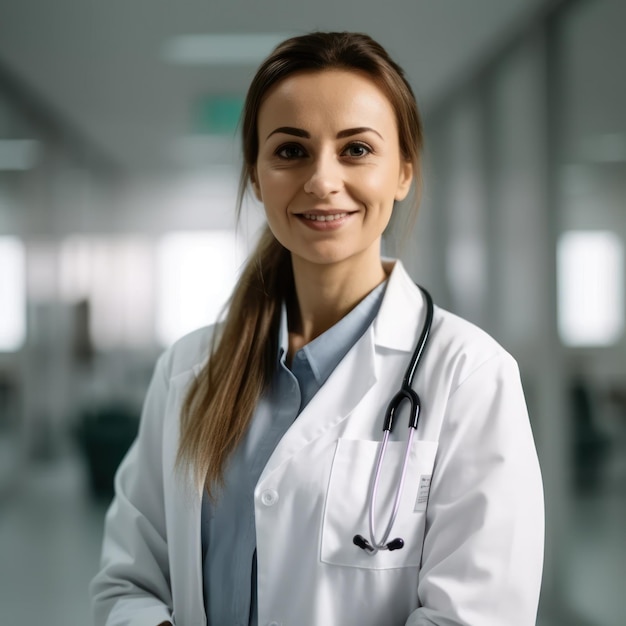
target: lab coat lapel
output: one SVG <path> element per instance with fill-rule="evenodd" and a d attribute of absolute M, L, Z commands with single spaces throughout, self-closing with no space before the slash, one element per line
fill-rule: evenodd
<path fill-rule="evenodd" d="M 375 340 L 377 347 L 412 353 L 424 322 L 426 309 L 422 293 L 403 267 L 402 263 L 398 259 L 391 272 L 383 301 L 378 315 L 374 322 Z"/>
<path fill-rule="evenodd" d="M 320 390 L 311 400 L 278 444 L 260 477 L 260 482 L 283 462 L 292 456 L 310 442 L 318 438 L 349 416 L 378 380 L 378 370 L 381 366 L 383 357 L 379 353 L 379 347 L 405 352 L 411 352 L 417 336 L 417 317 L 422 305 L 421 294 L 398 260 L 391 273 L 380 310 L 374 323 L 348 352 Z"/>

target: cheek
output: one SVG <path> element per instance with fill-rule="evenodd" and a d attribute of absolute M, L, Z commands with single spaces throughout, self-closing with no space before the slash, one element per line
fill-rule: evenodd
<path fill-rule="evenodd" d="M 287 232 L 293 225 L 294 218 L 291 213 L 304 203 L 302 189 L 303 185 L 293 180 L 292 176 L 283 176 L 281 172 L 276 172 L 275 175 L 269 177 L 264 181 L 263 194 L 263 202 L 266 218 L 274 234 L 278 236 L 278 232 Z"/>
<path fill-rule="evenodd" d="M 367 205 L 374 205 L 380 207 L 393 207 L 398 184 L 398 174 L 390 168 L 386 169 L 374 169 L 364 172 L 353 180 L 353 188 L 354 194 L 362 200 Z"/>
<path fill-rule="evenodd" d="M 294 185 L 293 177 L 288 175 L 287 172 L 279 170 L 275 171 L 270 170 L 262 173 L 259 182 L 264 202 L 273 205 L 284 201 L 293 195 Z"/>
<path fill-rule="evenodd" d="M 280 224 L 286 222 L 288 210 L 293 201 L 293 192 L 291 188 L 281 180 L 281 176 L 268 176 L 262 180 L 261 186 L 262 200 L 267 220 L 273 228 L 280 228 Z"/>

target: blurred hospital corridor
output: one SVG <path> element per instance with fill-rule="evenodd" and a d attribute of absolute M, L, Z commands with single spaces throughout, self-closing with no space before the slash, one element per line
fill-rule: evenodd
<path fill-rule="evenodd" d="M 31 0 L 0 0 L 0 624 L 15 626 L 90 626 L 89 584 L 98 569 L 105 512 L 111 500 L 114 472 L 136 435 L 144 399 L 158 356 L 184 334 L 218 320 L 264 222 L 263 207 L 250 192 L 244 196 L 240 222 L 236 221 L 243 99 L 256 67 L 282 38 L 315 30 L 367 32 L 382 43 L 405 69 L 423 116 L 425 142 L 420 210 L 415 226 L 393 220 L 383 241 L 384 256 L 401 258 L 411 278 L 431 291 L 436 304 L 487 330 L 518 362 L 542 473 L 546 511 L 545 558 L 538 626 L 626 626 L 626 78 L 626 2 L 619 0 L 419 0 L 363 1 L 358 12 L 345 1 L 295 5 L 284 0 L 169 3 L 164 0 L 139 0 L 126 4 Z"/>

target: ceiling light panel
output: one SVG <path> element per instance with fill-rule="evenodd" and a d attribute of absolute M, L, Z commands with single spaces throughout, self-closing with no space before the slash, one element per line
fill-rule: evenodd
<path fill-rule="evenodd" d="M 35 140 L 25 139 L 0 139 L 0 170 L 7 171 L 27 170 L 31 169 L 35 166 L 39 156 L 41 146 L 39 142 Z"/>
<path fill-rule="evenodd" d="M 162 50 L 162 58 L 169 63 L 180 65 L 212 65 L 216 66 L 231 65 L 244 65 L 257 64 L 264 58 L 281 42 L 292 35 L 284 33 L 264 34 L 224 34 L 186 35 L 174 37 L 165 43 Z"/>

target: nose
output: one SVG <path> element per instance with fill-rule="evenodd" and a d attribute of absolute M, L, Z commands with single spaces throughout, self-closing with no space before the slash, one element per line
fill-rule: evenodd
<path fill-rule="evenodd" d="M 304 189 L 305 193 L 313 195 L 320 199 L 324 199 L 340 190 L 342 183 L 341 166 L 338 162 L 334 154 L 321 155 L 313 162 L 311 175 L 304 184 Z"/>

